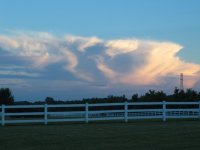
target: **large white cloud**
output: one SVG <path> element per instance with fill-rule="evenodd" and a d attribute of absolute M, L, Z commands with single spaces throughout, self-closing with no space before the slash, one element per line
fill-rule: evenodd
<path fill-rule="evenodd" d="M 198 64 L 186 62 L 176 55 L 182 48 L 182 46 L 178 44 L 170 42 L 164 42 L 147 40 L 133 39 L 121 39 L 103 40 L 96 37 L 66 36 L 60 38 L 49 33 L 25 32 L 20 32 L 12 35 L 0 35 L 0 50 L 3 52 L 2 55 L 7 55 L 17 57 L 21 57 L 29 63 L 29 68 L 33 66 L 36 76 L 37 72 L 37 69 L 44 69 L 53 64 L 60 63 L 65 66 L 60 66 L 60 69 L 64 68 L 66 72 L 70 73 L 79 80 L 90 82 L 94 82 L 105 81 L 109 84 L 132 85 L 136 86 L 139 85 L 159 85 L 166 81 L 167 78 L 172 77 L 177 77 L 181 72 L 187 77 L 187 81 L 185 81 L 185 85 L 189 87 L 193 86 L 199 80 L 200 65 Z M 30 76 L 33 74 L 29 74 L 24 71 L 20 74 Z M 10 69 L 10 74 L 17 73 L 11 70 Z M 9 72 L 1 71 L 1 73 L 8 74 Z M 93 49 L 93 52 L 86 50 Z"/>
<path fill-rule="evenodd" d="M 81 52 L 85 52 L 86 49 L 90 47 L 95 46 L 97 44 L 102 43 L 102 40 L 96 37 L 84 37 L 76 36 L 70 35 L 72 36 L 66 36 L 65 38 L 68 43 L 72 45 L 76 45 L 77 46 L 77 50 Z"/>
<path fill-rule="evenodd" d="M 112 57 L 116 56 L 117 55 L 129 53 L 134 51 L 138 49 L 139 44 L 139 40 L 131 40 L 127 39 L 125 40 L 110 40 L 105 43 L 106 48 L 107 46 L 106 54 Z"/>

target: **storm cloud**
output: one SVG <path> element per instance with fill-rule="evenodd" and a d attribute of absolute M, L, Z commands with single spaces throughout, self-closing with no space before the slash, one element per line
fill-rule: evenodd
<path fill-rule="evenodd" d="M 185 87 L 192 88 L 197 83 L 199 82 L 200 73 L 200 65 L 182 60 L 178 55 L 183 46 L 176 43 L 163 41 L 147 40 L 134 38 L 122 39 L 114 39 L 106 40 L 95 37 L 85 37 L 70 35 L 60 37 L 47 32 L 17 32 L 5 35 L 0 35 L 0 53 L 1 57 L 0 78 L 9 81 L 8 83 L 19 83 L 12 81 L 15 79 L 21 83 L 31 85 L 33 80 L 38 81 L 52 80 L 54 82 L 58 80 L 65 82 L 70 81 L 71 86 L 75 82 L 79 82 L 89 88 L 93 86 L 102 87 L 102 84 L 109 88 L 118 85 L 124 87 L 150 86 L 156 85 L 156 86 L 174 82 L 169 80 L 173 80 L 177 82 L 177 77 L 182 72 L 187 79 L 185 82 Z"/>

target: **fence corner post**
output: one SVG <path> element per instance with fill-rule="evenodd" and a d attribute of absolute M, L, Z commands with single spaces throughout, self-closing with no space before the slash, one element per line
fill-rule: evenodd
<path fill-rule="evenodd" d="M 88 103 L 85 103 L 85 123 L 88 123 L 89 122 L 88 111 L 89 111 L 88 107 Z"/>
<path fill-rule="evenodd" d="M 124 108 L 124 117 L 126 124 L 128 121 L 128 103 L 129 102 L 125 101 Z"/>
<path fill-rule="evenodd" d="M 47 125 L 48 121 L 48 106 L 45 102 L 44 109 L 44 124 Z"/>
<path fill-rule="evenodd" d="M 1 109 L 2 109 L 1 116 L 1 123 L 3 127 L 5 124 L 5 105 L 3 103 Z"/>
<path fill-rule="evenodd" d="M 162 114 L 163 112 L 163 120 L 165 123 L 166 119 L 166 101 L 163 101 L 162 104 L 163 110 Z"/>

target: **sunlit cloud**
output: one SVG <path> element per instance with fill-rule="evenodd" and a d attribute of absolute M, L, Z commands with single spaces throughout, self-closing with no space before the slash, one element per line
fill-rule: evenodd
<path fill-rule="evenodd" d="M 82 71 L 78 70 L 77 67 L 79 63 L 77 56 L 72 52 L 70 50 L 66 49 L 62 49 L 63 53 L 66 57 L 65 57 L 67 62 L 69 63 L 65 66 L 64 65 L 64 69 L 70 72 L 76 76 L 76 77 L 87 81 L 91 81 L 93 80 L 92 77 L 91 77 Z"/>
<path fill-rule="evenodd" d="M 120 82 L 124 84 L 137 85 L 144 85 L 159 84 L 163 82 L 167 76 L 176 76 L 182 73 L 186 76 L 191 77 L 192 77 L 192 80 L 186 82 L 186 86 L 188 87 L 192 87 L 197 80 L 198 80 L 197 73 L 200 69 L 200 64 L 188 63 L 180 59 L 177 55 L 177 54 L 182 48 L 183 47 L 179 45 L 174 43 L 166 42 L 144 41 L 140 40 L 139 44 L 135 48 L 137 49 L 133 49 L 130 54 L 129 47 L 126 48 L 128 49 L 119 49 L 123 52 L 129 52 L 129 54 L 127 55 L 131 55 L 132 59 L 138 60 L 135 62 L 137 63 L 128 64 L 133 66 L 133 69 L 131 69 L 127 72 L 124 73 L 120 72 L 116 73 L 116 71 L 109 68 L 110 69 L 108 73 L 107 73 L 109 76 L 110 72 L 115 72 L 115 77 L 117 78 L 110 78 L 115 80 L 115 82 Z M 133 43 L 136 43 L 138 41 L 133 40 Z M 104 66 L 104 68 L 108 68 L 108 66 Z M 120 50 L 116 50 L 117 53 Z M 119 66 L 120 68 L 120 64 L 118 64 Z M 115 54 L 115 52 L 112 53 Z M 105 70 L 104 73 L 106 73 Z"/>
<path fill-rule="evenodd" d="M 107 55 L 112 57 L 116 55 L 124 54 L 132 52 L 138 49 L 139 44 L 139 40 L 132 40 L 126 39 L 128 40 L 110 40 L 105 43 L 105 45 L 107 48 L 106 53 Z"/>
<path fill-rule="evenodd" d="M 72 36 L 67 36 L 65 37 L 66 41 L 70 44 L 75 45 L 77 46 L 77 50 L 81 52 L 85 52 L 87 48 L 91 47 L 95 45 L 103 42 L 102 40 L 96 37 L 84 37 L 76 36 L 70 35 Z"/>
<path fill-rule="evenodd" d="M 45 69 L 49 66 L 56 64 L 60 64 L 60 70 L 66 71 L 66 76 L 69 74 L 73 75 L 75 79 L 87 82 L 91 82 L 93 86 L 100 81 L 105 82 L 108 84 L 117 84 L 127 86 L 133 86 L 158 85 L 167 82 L 167 78 L 172 77 L 176 78 L 181 72 L 189 79 L 185 82 L 185 86 L 192 87 L 199 79 L 200 65 L 198 64 L 187 62 L 183 60 L 178 56 L 178 51 L 179 53 L 184 46 L 171 42 L 147 40 L 135 39 L 118 39 L 104 40 L 97 37 L 85 37 L 69 35 L 61 37 L 56 36 L 49 33 L 41 32 L 18 32 L 11 35 L 0 35 L 0 52 L 3 52 L 2 55 L 18 57 L 22 57 L 25 65 L 25 67 L 32 68 L 31 73 L 25 69 L 17 72 L 15 67 L 9 70 L 2 70 L 1 67 L 0 75 L 6 75 L 10 74 L 21 76 L 26 76 L 42 78 L 37 71 Z M 18 65 L 17 63 L 12 65 Z M 51 70 L 54 74 L 54 70 Z M 57 72 L 58 76 L 59 72 Z"/>
<path fill-rule="evenodd" d="M 118 76 L 120 75 L 106 65 L 103 60 L 103 58 L 99 57 L 97 58 L 95 58 L 97 65 L 97 67 L 105 76 L 106 77 L 112 81 L 114 81 L 117 77 Z"/>

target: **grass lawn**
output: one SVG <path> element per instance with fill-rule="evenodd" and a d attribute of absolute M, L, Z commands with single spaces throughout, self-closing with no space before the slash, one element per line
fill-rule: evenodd
<path fill-rule="evenodd" d="M 116 122 L 80 124 L 60 124 L 42 125 L 10 126 L 0 127 L 0 150 L 200 150 L 200 121 L 170 121 L 166 122 L 156 121 L 136 121 L 138 122 L 126 123 L 122 123 Z"/>

